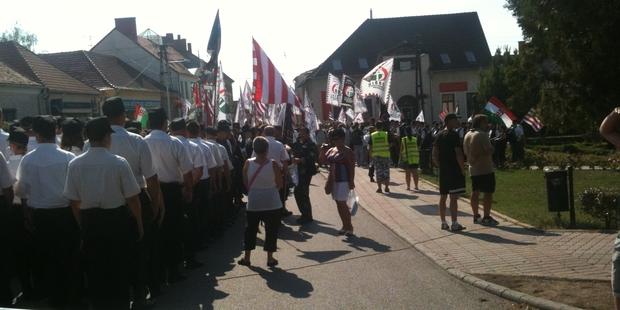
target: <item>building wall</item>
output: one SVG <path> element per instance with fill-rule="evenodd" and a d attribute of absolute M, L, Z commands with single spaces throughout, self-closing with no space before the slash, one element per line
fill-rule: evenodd
<path fill-rule="evenodd" d="M 65 116 L 82 117 L 87 117 L 95 115 L 100 115 L 100 111 L 98 110 L 97 105 L 100 99 L 99 95 L 72 94 L 51 92 L 47 100 L 47 105 L 49 110 L 44 113 L 48 114 L 52 114 L 52 110 L 51 108 L 55 100 L 60 100 L 62 104 L 61 114 Z"/>
<path fill-rule="evenodd" d="M 0 88 L 0 107 L 7 110 L 8 113 L 16 112 L 14 118 L 17 119 L 27 116 L 31 116 L 38 115 L 46 112 L 41 110 L 43 105 L 40 98 L 41 88 L 28 87 L 10 86 L 2 85 Z M 8 121 L 12 121 L 12 119 L 5 119 Z"/>
<path fill-rule="evenodd" d="M 426 118 L 435 121 L 439 120 L 439 113 L 443 110 L 442 95 L 454 95 L 455 103 L 458 107 L 459 116 L 463 119 L 467 119 L 471 114 L 477 111 L 468 111 L 467 102 L 468 94 L 472 94 L 477 93 L 480 81 L 480 69 L 471 69 L 469 70 L 430 72 L 430 77 L 432 86 L 431 93 L 431 97 L 432 111 L 427 113 L 432 113 L 430 118 Z M 443 91 L 439 90 L 443 84 L 448 86 L 460 83 L 462 82 L 466 83 L 466 88 L 459 90 L 451 91 L 453 90 Z"/>

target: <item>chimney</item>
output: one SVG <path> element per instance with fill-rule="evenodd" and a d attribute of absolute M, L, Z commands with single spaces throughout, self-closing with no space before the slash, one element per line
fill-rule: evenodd
<path fill-rule="evenodd" d="M 181 37 L 179 33 L 177 36 L 177 40 L 181 40 Z"/>
<path fill-rule="evenodd" d="M 187 50 L 191 55 L 192 51 L 192 45 L 191 43 L 187 43 Z"/>
<path fill-rule="evenodd" d="M 115 29 L 122 33 L 129 38 L 134 41 L 137 41 L 136 17 L 129 17 L 127 18 L 115 18 Z"/>
<path fill-rule="evenodd" d="M 164 44 L 172 44 L 172 43 L 174 39 L 174 37 L 172 33 L 166 33 L 165 37 L 162 38 Z"/>

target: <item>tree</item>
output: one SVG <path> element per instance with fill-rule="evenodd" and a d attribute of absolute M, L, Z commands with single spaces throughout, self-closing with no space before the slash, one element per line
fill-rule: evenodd
<path fill-rule="evenodd" d="M 614 107 L 620 105 L 620 46 L 620 40 L 615 39 L 620 28 L 620 0 L 602 0 L 592 1 L 570 0 L 557 1 L 547 0 L 507 0 L 506 7 L 512 11 L 522 29 L 527 45 L 528 53 L 524 54 L 524 61 L 543 68 L 543 82 L 539 100 L 542 110 L 560 127 L 556 130 L 566 132 L 582 130 L 594 130 L 602 118 Z"/>
<path fill-rule="evenodd" d="M 19 24 L 16 23 L 13 28 L 4 32 L 0 36 L 0 42 L 9 41 L 16 41 L 16 42 L 34 52 L 34 46 L 37 44 L 38 40 L 36 35 L 28 32 L 22 29 Z"/>

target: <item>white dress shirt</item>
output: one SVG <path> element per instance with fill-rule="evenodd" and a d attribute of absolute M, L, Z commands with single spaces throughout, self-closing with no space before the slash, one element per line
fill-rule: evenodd
<path fill-rule="evenodd" d="M 207 144 L 210 148 L 214 157 L 217 167 L 221 167 L 224 165 L 224 161 L 220 153 L 220 149 L 217 144 L 217 142 L 213 142 L 213 140 L 203 140 L 205 144 Z"/>
<path fill-rule="evenodd" d="M 73 154 L 63 150 L 53 143 L 42 143 L 37 146 L 35 150 L 25 155 L 22 159 L 17 171 L 17 182 L 15 186 L 15 192 L 18 197 L 28 200 L 28 206 L 37 209 L 45 209 L 60 208 L 69 206 L 69 200 L 63 195 L 69 162 L 75 158 Z"/>
<path fill-rule="evenodd" d="M 228 169 L 231 170 L 233 169 L 232 165 L 229 158 L 228 152 L 224 146 L 220 144 L 214 139 L 208 139 L 207 141 L 211 143 L 215 148 L 217 148 L 219 155 L 221 159 L 222 165 L 227 164 Z"/>
<path fill-rule="evenodd" d="M 267 158 L 272 159 L 281 167 L 284 166 L 282 162 L 290 160 L 290 158 L 283 144 L 275 139 L 276 138 L 269 136 L 264 137 L 268 140 L 269 146 L 267 156 Z M 256 153 L 254 151 L 251 157 L 256 157 Z"/>
<path fill-rule="evenodd" d="M 152 177 L 155 173 L 153 166 L 151 153 L 148 145 L 140 135 L 129 132 L 124 128 L 113 124 L 111 127 L 114 131 L 111 135 L 111 145 L 109 151 L 113 154 L 120 156 L 126 159 L 129 164 L 137 182 L 141 189 L 147 187 L 145 179 Z"/>
<path fill-rule="evenodd" d="M 182 142 L 188 153 L 192 162 L 194 168 L 200 168 L 206 165 L 204 156 L 199 146 L 195 142 L 191 141 L 185 137 L 181 136 L 174 136 Z"/>
<path fill-rule="evenodd" d="M 210 146 L 203 140 L 199 138 L 191 138 L 189 140 L 197 144 L 201 150 L 205 160 L 205 165 L 203 169 L 203 174 L 201 180 L 209 179 L 210 175 L 208 170 L 217 167 L 217 163 L 214 156 Z"/>
<path fill-rule="evenodd" d="M 9 134 L 2 129 L 0 127 L 0 151 L 4 156 L 4 158 L 8 160 L 11 154 L 8 140 Z"/>
<path fill-rule="evenodd" d="M 38 143 L 35 136 L 30 136 L 28 141 L 27 148 L 27 152 L 30 152 L 36 149 L 39 144 Z"/>
<path fill-rule="evenodd" d="M 8 167 L 7 162 L 3 154 L 0 151 L 0 197 L 4 195 L 3 194 L 2 189 L 8 188 L 12 186 L 14 183 L 14 178 L 12 177 Z"/>
<path fill-rule="evenodd" d="M 183 176 L 192 170 L 193 166 L 189 155 L 184 145 L 179 139 L 170 136 L 166 133 L 160 130 L 154 130 L 144 139 L 147 144 L 151 152 L 154 169 L 157 174 L 160 181 L 164 183 L 178 183 L 182 184 L 184 181 Z"/>
<path fill-rule="evenodd" d="M 90 147 L 88 151 L 72 160 L 69 164 L 64 195 L 69 199 L 75 201 L 80 201 L 80 209 L 90 209 L 94 208 L 113 209 L 122 206 L 126 204 L 126 199 L 138 195 L 141 191 L 138 185 L 127 161 L 123 158 L 113 154 L 105 148 L 99 147 Z"/>

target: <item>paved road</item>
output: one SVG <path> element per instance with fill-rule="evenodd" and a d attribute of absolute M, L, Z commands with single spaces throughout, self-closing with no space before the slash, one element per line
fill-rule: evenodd
<path fill-rule="evenodd" d="M 304 229 L 293 224 L 295 216 L 289 218 L 281 230 L 277 257 L 281 267 L 271 271 L 266 266 L 266 254 L 260 250 L 255 252 L 252 262 L 255 267 L 238 266 L 235 262 L 242 256 L 243 217 L 220 239 L 198 257 L 207 264 L 201 269 L 189 272 L 187 280 L 166 289 L 164 295 L 159 298 L 156 309 L 234 309 L 239 308 L 262 309 L 494 309 L 511 309 L 520 307 L 507 301 L 463 283 L 449 275 L 362 209 L 354 218 L 356 237 L 345 238 L 337 235 L 339 220 L 334 204 L 322 191 L 323 177 L 317 176 L 311 189 L 311 194 L 317 221 Z M 289 210 L 297 211 L 293 199 L 288 202 Z"/>

